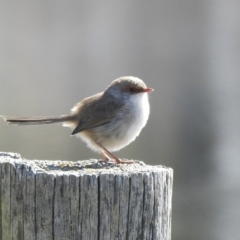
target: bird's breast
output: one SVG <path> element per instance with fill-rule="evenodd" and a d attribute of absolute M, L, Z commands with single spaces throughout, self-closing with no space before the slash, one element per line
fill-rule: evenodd
<path fill-rule="evenodd" d="M 109 150 L 112 151 L 117 151 L 131 143 L 140 133 L 142 129 L 146 124 L 148 119 L 149 113 L 149 105 L 148 98 L 147 94 L 143 94 L 139 97 L 133 98 L 129 104 L 121 114 L 111 123 L 105 131 L 109 138 L 105 137 L 104 136 L 102 144 Z"/>

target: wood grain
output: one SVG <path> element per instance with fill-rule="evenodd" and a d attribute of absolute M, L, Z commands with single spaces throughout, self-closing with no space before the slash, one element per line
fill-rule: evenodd
<path fill-rule="evenodd" d="M 97 160 L 87 160 L 74 162 L 64 161 L 27 160 L 21 158 L 20 154 L 8 153 L 0 153 L 0 190 L 1 194 L 0 203 L 0 240 L 12 239 L 21 240 L 41 239 L 54 240 L 78 239 L 107 240 L 142 239 L 171 240 L 171 234 L 172 187 L 173 177 L 172 169 L 161 166 L 150 166 L 138 161 L 133 164 L 125 164 L 117 165 L 113 163 L 104 163 Z"/>

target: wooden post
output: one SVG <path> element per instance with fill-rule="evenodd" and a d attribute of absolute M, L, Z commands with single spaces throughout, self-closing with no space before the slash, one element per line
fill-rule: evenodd
<path fill-rule="evenodd" d="M 93 240 L 114 240 L 135 239 L 171 240 L 171 206 L 173 173 L 172 169 L 161 166 L 150 166 L 138 161 L 133 164 L 126 164 L 116 165 L 112 163 L 107 164 L 96 160 L 87 160 L 74 162 L 64 161 L 24 160 L 19 154 L 9 153 L 0 153 L 0 240 L 14 239 L 19 240 L 70 240 L 74 239 Z"/>

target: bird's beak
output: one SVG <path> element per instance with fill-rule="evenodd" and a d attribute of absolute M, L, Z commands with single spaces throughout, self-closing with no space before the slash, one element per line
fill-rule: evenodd
<path fill-rule="evenodd" d="M 142 90 L 144 91 L 142 92 L 148 92 L 146 93 L 152 92 L 155 90 L 152 88 L 146 88 Z"/>

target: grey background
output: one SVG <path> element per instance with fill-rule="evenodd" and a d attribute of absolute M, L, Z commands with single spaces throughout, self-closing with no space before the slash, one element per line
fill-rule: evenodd
<path fill-rule="evenodd" d="M 238 240 L 240 235 L 240 122 L 240 2 L 219 0 L 197 1 L 188 0 L 178 1 L 73 1 L 39 0 L 37 1 L 1 1 L 0 6 L 0 114 L 14 116 L 42 116 L 67 114 L 75 103 L 88 96 L 104 90 L 115 78 L 126 75 L 136 76 L 144 80 L 147 85 L 156 90 L 150 96 L 151 112 L 149 121 L 136 141 L 116 154 L 120 157 L 143 160 L 149 164 L 161 164 L 174 168 L 174 177 L 172 239 L 183 240 L 200 240 L 204 239 L 219 240 Z M 81 140 L 69 136 L 71 131 L 58 125 L 20 127 L 8 126 L 0 120 L 0 151 L 8 151 L 17 152 L 27 159 L 73 160 L 99 158 L 97 154 L 90 151 Z"/>

